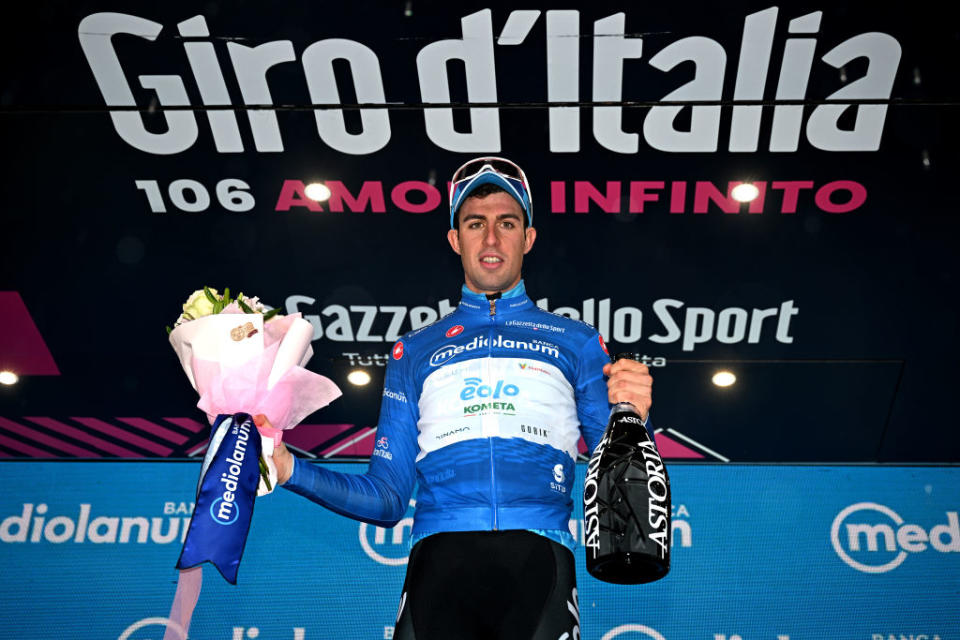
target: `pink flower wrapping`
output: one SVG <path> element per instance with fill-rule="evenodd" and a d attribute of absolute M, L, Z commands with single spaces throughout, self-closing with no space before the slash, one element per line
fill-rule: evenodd
<path fill-rule="evenodd" d="M 311 413 L 327 405 L 343 394 L 330 379 L 302 368 L 313 354 L 310 344 L 313 332 L 312 325 L 297 314 L 274 318 L 264 324 L 262 314 L 244 314 L 234 302 L 218 314 L 205 316 L 179 324 L 170 334 L 169 339 L 190 382 L 201 396 L 197 406 L 206 413 L 212 426 L 218 414 L 246 413 L 266 415 L 276 428 L 258 427 L 263 443 L 263 454 L 275 487 L 276 469 L 272 461 L 273 448 L 280 442 L 283 430 L 293 428 Z M 181 571 L 163 640 L 182 640 L 186 637 L 202 585 L 202 569 L 198 566 Z M 261 479 L 257 495 L 271 492 Z"/>
<path fill-rule="evenodd" d="M 274 318 L 264 325 L 260 314 L 232 313 L 228 307 L 222 314 L 203 317 L 181 325 L 170 334 L 170 340 L 188 377 L 200 396 L 197 406 L 206 413 L 211 425 L 218 414 L 245 413 L 266 415 L 277 430 L 291 429 L 309 415 L 342 395 L 338 387 L 327 378 L 302 368 L 311 356 L 312 325 L 296 314 Z"/>

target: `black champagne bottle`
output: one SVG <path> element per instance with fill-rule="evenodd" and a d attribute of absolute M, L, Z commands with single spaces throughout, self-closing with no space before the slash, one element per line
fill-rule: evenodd
<path fill-rule="evenodd" d="M 670 562 L 671 499 L 669 477 L 656 447 L 635 407 L 629 403 L 619 403 L 613 407 L 605 434 L 590 459 L 584 489 L 584 509 L 586 564 L 589 573 L 602 581 L 619 584 L 639 584 L 657 580 L 668 574 Z M 633 354 L 618 354 L 613 361 L 623 358 L 635 358 Z"/>

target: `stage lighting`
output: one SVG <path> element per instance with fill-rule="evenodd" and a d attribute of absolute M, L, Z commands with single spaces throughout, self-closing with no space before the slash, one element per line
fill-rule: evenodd
<path fill-rule="evenodd" d="M 13 385 L 18 382 L 19 378 L 14 372 L 6 370 L 0 372 L 0 384 L 9 385 Z"/>
<path fill-rule="evenodd" d="M 723 370 L 718 372 L 713 375 L 712 380 L 713 384 L 720 387 L 727 387 L 733 385 L 736 381 L 736 377 L 732 372 Z"/>
<path fill-rule="evenodd" d="M 731 190 L 731 196 L 736 200 L 740 202 L 750 202 L 757 198 L 759 194 L 759 189 L 754 184 L 745 182 L 738 185 Z"/>
<path fill-rule="evenodd" d="M 347 377 L 348 381 L 354 385 L 361 386 L 368 384 L 371 380 L 370 375 L 366 371 L 359 369 L 350 372 Z"/>
<path fill-rule="evenodd" d="M 321 202 L 328 200 L 331 195 L 331 190 L 323 183 L 316 182 L 306 185 L 304 192 L 307 197 L 316 201 Z"/>

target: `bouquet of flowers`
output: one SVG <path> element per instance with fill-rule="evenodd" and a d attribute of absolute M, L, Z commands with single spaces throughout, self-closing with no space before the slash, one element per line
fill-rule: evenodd
<path fill-rule="evenodd" d="M 166 636 L 173 630 L 185 637 L 200 590 L 202 562 L 212 562 L 227 581 L 234 585 L 251 519 L 255 497 L 271 492 L 276 484 L 276 470 L 271 456 L 282 438 L 283 430 L 293 428 L 309 415 L 342 395 L 333 381 L 302 368 L 312 355 L 313 326 L 296 314 L 282 316 L 256 299 L 239 293 L 236 298 L 206 286 L 190 295 L 173 328 L 167 328 L 169 339 L 192 386 L 201 395 L 197 406 L 207 414 L 212 430 L 199 478 L 195 506 L 177 567 L 181 571 Z M 265 414 L 275 427 L 271 429 L 255 426 L 252 415 Z"/>

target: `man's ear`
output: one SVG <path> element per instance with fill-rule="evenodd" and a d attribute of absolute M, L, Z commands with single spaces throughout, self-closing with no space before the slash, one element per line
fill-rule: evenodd
<path fill-rule="evenodd" d="M 459 255 L 461 254 L 460 247 L 458 230 L 454 229 L 450 229 L 448 232 L 447 237 L 449 243 L 452 249 Z"/>
<path fill-rule="evenodd" d="M 528 253 L 531 250 L 536 238 L 536 230 L 532 227 L 528 227 L 525 231 L 525 242 L 524 255 Z"/>

